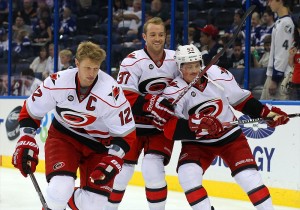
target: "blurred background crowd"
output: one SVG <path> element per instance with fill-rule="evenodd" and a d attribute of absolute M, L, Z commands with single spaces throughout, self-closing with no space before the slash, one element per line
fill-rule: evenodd
<path fill-rule="evenodd" d="M 8 93 L 8 78 L 7 74 L 8 52 L 8 0 L 0 0 L 0 95 L 30 95 L 35 89 L 50 73 L 54 72 L 54 46 L 53 42 L 54 20 L 54 0 L 12 0 L 13 18 L 12 32 L 11 65 L 12 78 L 11 83 L 11 94 Z M 105 50 L 108 37 L 108 1 L 90 0 L 59 0 L 59 20 L 58 31 L 59 35 L 58 48 L 59 49 L 57 70 L 60 71 L 74 66 L 74 56 L 78 43 L 85 40 L 90 40 L 100 45 Z M 188 9 L 188 43 L 194 43 L 202 52 L 223 46 L 232 36 L 241 20 L 245 10 L 245 1 L 239 0 L 189 0 Z M 112 73 L 116 75 L 121 61 L 131 52 L 143 46 L 142 35 L 142 13 L 141 0 L 113 0 L 112 41 L 111 61 Z M 251 48 L 250 61 L 251 71 L 249 88 L 258 99 L 265 79 L 266 68 L 268 63 L 270 50 L 272 28 L 277 17 L 267 6 L 267 1 L 261 0 L 251 0 L 257 7 L 251 18 Z M 233 46 L 223 55 L 218 64 L 230 70 L 235 76 L 238 83 L 243 86 L 243 77 L 245 65 L 245 31 L 243 28 Z M 167 27 L 167 38 L 165 48 L 170 48 L 171 0 L 146 0 L 145 20 L 157 16 L 162 18 Z M 183 43 L 183 9 L 184 0 L 177 0 L 175 40 L 176 46 Z M 300 1 L 291 1 L 291 13 L 295 23 L 299 23 L 300 9 Z M 100 68 L 105 71 L 105 64 Z"/>

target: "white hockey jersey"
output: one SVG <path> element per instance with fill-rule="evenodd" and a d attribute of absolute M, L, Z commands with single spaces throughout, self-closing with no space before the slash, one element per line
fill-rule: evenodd
<path fill-rule="evenodd" d="M 174 78 L 179 75 L 174 57 L 175 51 L 164 49 L 165 55 L 163 60 L 155 62 L 151 59 L 144 49 L 142 49 L 133 52 L 126 57 L 121 63 L 120 70 L 118 76 L 118 82 L 122 87 L 128 100 L 129 100 L 132 107 L 133 114 L 136 115 L 140 111 L 142 104 L 139 105 L 135 104 L 137 100 L 137 97 L 128 97 L 128 94 L 125 92 L 135 93 L 136 95 L 143 96 L 148 93 L 157 95 L 162 93 L 163 91 Z M 140 121 L 136 121 L 137 128 L 150 129 L 155 127 L 150 123 Z"/>
<path fill-rule="evenodd" d="M 278 19 L 275 23 L 272 32 L 272 40 L 270 50 L 270 56 L 268 64 L 267 72 L 267 76 L 272 76 L 272 78 L 277 77 L 281 79 L 290 72 L 290 68 L 288 64 L 289 50 L 291 48 L 293 40 L 294 27 L 295 27 L 293 22 L 290 16 L 283 16 Z"/>
<path fill-rule="evenodd" d="M 215 65 L 212 65 L 206 73 L 209 79 L 213 81 L 225 89 L 223 90 L 218 87 L 210 81 L 202 83 L 199 88 L 194 86 L 177 102 L 175 110 L 176 115 L 184 119 L 188 120 L 190 115 L 197 113 L 203 113 L 214 116 L 222 122 L 229 122 L 235 120 L 236 118 L 230 106 L 235 106 L 241 103 L 248 98 L 252 94 L 247 90 L 241 89 L 230 72 Z M 163 96 L 167 98 L 171 98 L 176 99 L 188 84 L 179 75 L 164 91 Z M 200 140 L 196 140 L 197 142 L 208 143 L 213 143 L 224 139 L 240 129 L 238 126 L 233 128 L 226 133 L 222 136 L 216 139 L 206 138 L 204 135 Z"/>
<path fill-rule="evenodd" d="M 50 111 L 54 109 L 54 113 L 53 126 L 61 129 L 78 136 L 87 141 L 91 140 L 95 142 L 101 142 L 102 139 L 106 139 L 112 137 L 124 137 L 136 129 L 129 103 L 125 97 L 121 88 L 113 78 L 104 72 L 100 70 L 95 82 L 87 94 L 83 98 L 79 98 L 77 78 L 77 68 L 73 68 L 50 75 L 30 97 L 26 101 L 26 109 L 31 118 L 36 120 L 40 120 Z"/>

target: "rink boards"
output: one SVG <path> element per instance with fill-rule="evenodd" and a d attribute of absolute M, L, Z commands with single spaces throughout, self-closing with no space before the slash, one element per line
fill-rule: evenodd
<path fill-rule="evenodd" d="M 269 188 L 274 204 L 293 207 L 300 208 L 300 125 L 300 117 L 295 117 L 286 125 L 277 127 L 276 129 L 272 129 L 263 124 L 258 123 L 243 125 L 242 128 L 248 139 L 257 163 L 259 170 L 263 177 L 264 182 Z M 11 158 L 17 141 L 19 137 L 17 124 L 15 122 L 18 116 L 19 110 L 24 101 L 24 98 L 13 99 L 9 98 L 0 98 L 1 109 L 0 110 L 0 133 L 0 165 L 7 167 L 13 167 L 11 164 Z M 211 166 L 205 174 L 203 184 L 207 190 L 209 195 L 218 197 L 244 200 L 248 200 L 248 198 L 238 185 L 234 181 L 230 174 L 230 171 L 222 159 L 216 158 Z M 176 171 L 177 161 L 180 151 L 180 142 L 176 142 L 174 148 L 172 158 L 169 165 L 166 168 L 168 188 L 175 191 L 182 191 L 178 181 Z M 47 136 L 47 129 L 52 121 L 53 115 L 49 112 L 43 119 L 38 135 L 37 133 L 36 139 L 40 147 L 40 162 L 37 168 L 38 171 L 44 172 L 44 151 L 43 146 Z M 300 108 L 299 104 L 287 104 L 281 103 L 278 107 L 289 113 L 300 113 Z M 141 159 L 130 184 L 143 186 L 144 184 L 140 168 Z M 246 117 L 237 112 L 236 116 L 242 119 Z"/>

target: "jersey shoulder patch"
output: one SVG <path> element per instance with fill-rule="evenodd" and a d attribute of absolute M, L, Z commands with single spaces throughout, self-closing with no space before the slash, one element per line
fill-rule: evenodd
<path fill-rule="evenodd" d="M 216 65 L 212 65 L 207 72 L 208 75 L 210 79 L 215 80 L 232 80 L 233 76 L 228 70 L 222 67 Z"/>
<path fill-rule="evenodd" d="M 122 104 L 126 101 L 126 99 L 123 93 L 123 91 L 119 84 L 115 81 L 116 80 L 106 73 L 102 71 L 100 71 L 98 75 L 99 79 L 96 86 L 93 88 L 91 92 L 101 99 L 103 101 L 108 104 L 112 106 L 118 106 Z"/>
<path fill-rule="evenodd" d="M 163 95 L 164 95 L 169 98 L 173 98 L 179 94 L 180 92 L 184 90 L 184 89 L 187 85 L 187 83 L 179 76 L 177 77 L 173 80 L 170 82 L 168 87 L 164 89 Z"/>

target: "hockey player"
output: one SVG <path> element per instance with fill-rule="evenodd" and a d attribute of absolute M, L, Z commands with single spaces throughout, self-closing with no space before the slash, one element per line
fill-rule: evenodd
<path fill-rule="evenodd" d="M 159 96 L 163 90 L 178 74 L 176 63 L 174 59 L 174 51 L 164 49 L 166 34 L 166 30 L 163 21 L 156 17 L 149 20 L 144 24 L 143 31 L 143 38 L 146 43 L 146 48 L 132 52 L 122 61 L 118 77 L 118 81 L 121 85 L 127 98 L 131 105 L 137 128 L 137 135 L 138 141 L 131 148 L 124 158 L 125 163 L 121 172 L 116 178 L 114 182 L 113 190 L 109 198 L 109 202 L 105 209 L 108 210 L 117 210 L 126 188 L 132 176 L 140 154 L 144 149 L 144 156 L 141 169 L 146 186 L 146 195 L 150 210 L 164 210 L 167 196 L 167 184 L 165 180 L 165 174 L 164 165 L 167 165 L 170 159 L 173 147 L 173 142 L 165 138 L 164 134 L 152 125 L 152 118 L 147 115 L 155 115 L 158 117 L 165 115 L 171 116 L 174 112 L 168 101 Z"/>
<path fill-rule="evenodd" d="M 102 209 L 111 190 L 113 179 L 121 170 L 123 162 L 122 158 L 129 149 L 132 142 L 136 140 L 134 121 L 130 106 L 120 87 L 114 79 L 99 69 L 106 56 L 106 52 L 93 42 L 84 42 L 78 45 L 75 62 L 77 68 L 70 69 L 49 75 L 36 91 L 25 101 L 19 117 L 21 137 L 16 146 L 12 161 L 13 165 L 26 177 L 30 173 L 35 172 L 38 161 L 39 148 L 34 138 L 42 118 L 50 111 L 54 111 L 54 118 L 48 132 L 48 136 L 45 145 L 46 178 L 49 183 L 46 192 L 45 198 L 50 210 L 64 210 L 68 204 L 70 208 L 83 210 Z M 74 190 L 77 168 L 80 168 L 80 187 Z"/>
<path fill-rule="evenodd" d="M 270 50 L 270 58 L 268 63 L 267 72 L 266 71 L 267 78 L 265 82 L 261 97 L 262 100 L 288 100 L 288 95 L 281 86 L 283 81 L 284 77 L 288 75 L 291 70 L 290 66 L 288 65 L 289 51 L 292 46 L 293 40 L 293 34 L 295 26 L 289 13 L 289 4 L 290 0 L 269 0 L 268 4 L 273 12 L 277 13 L 278 18 L 274 25 L 272 32 L 272 38 Z"/>
<path fill-rule="evenodd" d="M 267 122 L 269 126 L 274 127 L 289 122 L 287 114 L 276 107 L 262 104 L 252 96 L 251 92 L 244 90 L 239 87 L 232 74 L 225 69 L 215 65 L 213 65 L 187 93 L 180 99 L 176 105 L 175 112 L 178 117 L 173 117 L 165 123 L 161 123 L 158 127 L 164 130 L 165 135 L 170 139 L 177 140 L 182 139 L 182 148 L 178 163 L 178 174 L 180 183 L 193 210 L 211 210 L 211 205 L 206 191 L 202 185 L 202 181 L 203 175 L 210 165 L 216 156 L 220 156 L 226 163 L 231 170 L 231 174 L 235 180 L 243 189 L 248 194 L 249 198 L 257 210 L 269 210 L 273 209 L 269 192 L 257 170 L 256 163 L 246 139 L 239 126 L 233 126 L 223 127 L 222 122 L 227 122 L 237 119 L 229 106 L 254 118 L 260 117 L 274 119 Z M 203 68 L 203 62 L 201 52 L 193 45 L 186 45 L 184 46 L 179 46 L 175 54 L 175 59 L 181 75 L 171 82 L 170 86 L 165 89 L 163 95 L 168 98 L 176 99 L 181 92 L 198 74 Z"/>

